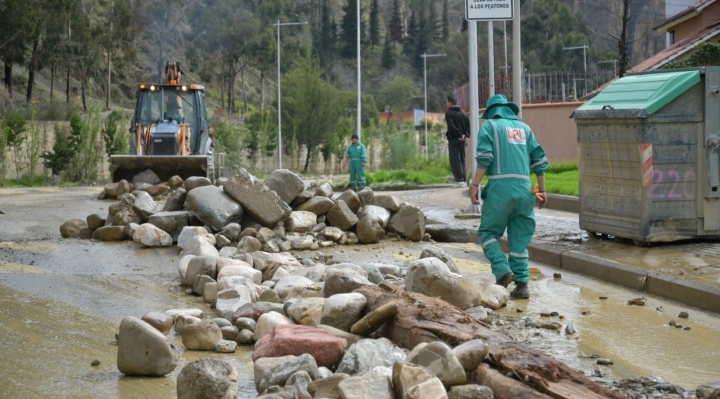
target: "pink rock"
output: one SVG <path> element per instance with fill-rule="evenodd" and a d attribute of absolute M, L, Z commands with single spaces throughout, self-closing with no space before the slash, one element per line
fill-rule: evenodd
<path fill-rule="evenodd" d="M 343 353 L 343 349 L 346 345 L 346 340 L 332 336 L 322 329 L 314 327 L 299 325 L 278 325 L 256 343 L 252 361 L 265 357 L 277 357 L 289 355 L 299 356 L 303 354 L 309 354 L 315 358 L 317 365 L 330 368 L 339 361 Z"/>

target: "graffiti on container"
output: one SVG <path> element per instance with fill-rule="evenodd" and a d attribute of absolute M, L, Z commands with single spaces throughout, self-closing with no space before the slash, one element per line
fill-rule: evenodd
<path fill-rule="evenodd" d="M 693 170 L 688 170 L 684 172 L 675 170 L 658 170 L 657 165 L 653 171 L 653 185 L 647 188 L 647 198 L 655 200 L 694 200 L 696 193 L 696 177 Z"/>

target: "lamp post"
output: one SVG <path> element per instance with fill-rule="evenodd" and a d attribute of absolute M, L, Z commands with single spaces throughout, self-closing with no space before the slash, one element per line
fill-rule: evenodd
<path fill-rule="evenodd" d="M 583 49 L 584 65 L 584 69 L 585 89 L 585 94 L 587 94 L 587 72 L 586 53 L 586 49 L 590 47 L 585 44 L 582 45 L 584 46 L 568 47 L 564 47 L 563 50 L 568 50 Z"/>
<path fill-rule="evenodd" d="M 278 147 L 279 165 L 278 169 L 282 169 L 282 145 L 281 122 L 281 80 L 280 57 L 280 27 L 288 25 L 298 25 L 307 24 L 307 22 L 303 22 L 281 23 L 279 19 L 276 24 L 273 24 L 273 26 L 277 26 L 277 38 L 278 36 L 277 45 L 277 73 L 278 77 L 277 81 L 278 97 Z"/>
<path fill-rule="evenodd" d="M 426 162 L 428 159 L 428 150 L 429 146 L 428 137 L 428 129 L 427 118 L 428 120 L 427 111 L 427 57 L 443 57 L 447 54 L 429 54 L 423 53 L 422 57 L 424 61 L 424 112 L 425 124 L 424 122 L 425 128 L 425 154 Z"/>
<path fill-rule="evenodd" d="M 357 123 L 356 128 L 357 130 L 358 138 L 361 139 L 361 30 L 360 32 L 361 24 L 361 13 L 360 0 L 357 0 L 356 20 L 357 46 Z"/>

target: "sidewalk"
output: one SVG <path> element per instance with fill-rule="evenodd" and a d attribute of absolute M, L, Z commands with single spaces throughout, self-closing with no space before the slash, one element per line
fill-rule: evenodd
<path fill-rule="evenodd" d="M 584 231 L 580 230 L 577 213 L 544 209 L 536 211 L 536 233 L 529 249 L 531 260 L 581 273 L 630 288 L 641 290 L 644 281 L 646 292 L 714 312 L 720 313 L 720 245 L 716 242 L 692 241 L 664 244 L 648 248 L 636 248 L 630 240 L 616 239 L 590 239 Z M 469 190 L 465 188 L 398 192 L 393 194 L 404 200 L 421 207 L 425 213 L 429 223 L 444 223 L 476 230 L 480 223 L 479 219 L 461 220 L 455 218 L 455 214 L 469 205 Z"/>

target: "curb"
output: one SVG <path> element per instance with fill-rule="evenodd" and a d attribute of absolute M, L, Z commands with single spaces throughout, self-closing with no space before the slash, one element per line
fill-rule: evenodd
<path fill-rule="evenodd" d="M 531 243 L 528 247 L 529 256 L 532 261 L 591 277 L 641 292 L 643 278 L 646 293 L 674 301 L 706 311 L 720 313 L 720 289 L 706 286 L 693 282 L 604 259 L 596 256 L 551 247 L 547 245 Z M 503 251 L 508 252 L 507 237 L 499 239 Z M 467 229 L 469 235 L 477 237 L 474 229 Z"/>
<path fill-rule="evenodd" d="M 556 194 L 548 194 L 548 204 L 546 208 L 556 210 L 575 213 L 579 213 L 580 209 L 579 198 L 572 196 Z"/>

